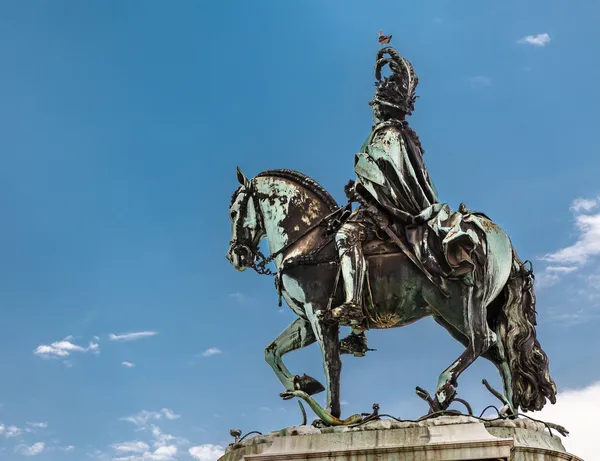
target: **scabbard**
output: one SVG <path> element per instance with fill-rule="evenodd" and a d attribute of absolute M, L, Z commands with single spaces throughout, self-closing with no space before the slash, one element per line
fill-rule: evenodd
<path fill-rule="evenodd" d="M 421 262 L 408 247 L 388 225 L 381 225 L 383 230 L 397 245 L 402 251 L 423 273 L 432 284 L 441 292 L 444 297 L 448 298 L 449 295 L 443 288 L 435 279 L 433 276 Z"/>

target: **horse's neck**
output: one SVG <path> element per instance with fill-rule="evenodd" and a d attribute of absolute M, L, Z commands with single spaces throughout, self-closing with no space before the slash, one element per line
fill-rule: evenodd
<path fill-rule="evenodd" d="M 308 216 L 305 210 L 309 205 L 305 202 L 306 194 L 296 185 L 278 178 L 262 177 L 257 182 L 257 189 L 261 197 L 259 202 L 264 222 L 265 232 L 270 253 L 275 253 L 303 236 L 306 231 L 321 216 Z M 278 255 L 275 259 L 275 265 L 279 269 L 283 255 Z"/>

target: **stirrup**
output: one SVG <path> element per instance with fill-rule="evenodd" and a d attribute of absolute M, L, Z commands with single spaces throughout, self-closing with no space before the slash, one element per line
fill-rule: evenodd
<path fill-rule="evenodd" d="M 368 351 L 375 351 L 375 349 L 368 348 L 367 340 L 365 332 L 358 334 L 351 332 L 348 336 L 340 340 L 340 354 L 351 354 L 355 357 L 364 357 Z"/>

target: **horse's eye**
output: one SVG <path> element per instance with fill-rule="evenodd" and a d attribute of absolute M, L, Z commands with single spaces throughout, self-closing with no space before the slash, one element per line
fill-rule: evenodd
<path fill-rule="evenodd" d="M 234 220 L 237 215 L 237 212 L 234 210 L 233 209 L 230 213 L 230 219 L 233 220 Z"/>

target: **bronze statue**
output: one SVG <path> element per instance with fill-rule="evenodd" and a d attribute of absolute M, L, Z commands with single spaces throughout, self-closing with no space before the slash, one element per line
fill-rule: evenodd
<path fill-rule="evenodd" d="M 274 262 L 277 291 L 299 317 L 266 348 L 264 356 L 286 389 L 283 398 L 302 397 L 330 423 L 343 424 L 340 420 L 340 352 L 352 352 L 361 357 L 367 351 L 364 330 L 401 327 L 430 315 L 466 348 L 464 352 L 440 374 L 433 403 L 435 410 L 444 410 L 454 401 L 459 375 L 481 355 L 496 365 L 503 380 L 505 398 L 510 411 L 542 409 L 547 400 L 555 403 L 556 387 L 549 373 L 548 360 L 536 338 L 536 319 L 533 274 L 518 257 L 506 233 L 482 213 L 470 211 L 462 204 L 456 212 L 439 201 L 423 161 L 423 151 L 417 135 L 404 120 L 414 107 L 417 77 L 410 63 L 389 46 L 378 51 L 375 72 L 377 80 L 375 96 L 371 102 L 375 125 L 355 161 L 356 182 L 347 188 L 349 201 L 361 204 L 352 212 L 351 203 L 341 208 L 322 187 L 302 173 L 288 170 L 266 170 L 250 180 L 238 169 L 239 187 L 233 195 L 230 210 L 232 233 L 227 257 L 238 271 L 251 267 L 261 273 L 271 273 L 266 264 Z M 284 354 L 316 342 L 321 346 L 327 383 L 325 388 L 312 377 L 292 375 L 281 360 Z M 327 389 L 327 413 L 309 396 Z M 353 333 L 339 344 L 339 325 L 351 325 Z M 268 239 L 269 258 L 258 251 L 261 239 Z M 381 72 L 387 64 L 392 74 L 383 79 Z"/>

